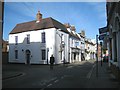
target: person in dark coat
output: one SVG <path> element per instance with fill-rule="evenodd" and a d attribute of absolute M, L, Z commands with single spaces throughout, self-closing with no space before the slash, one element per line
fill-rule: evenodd
<path fill-rule="evenodd" d="M 50 61 L 50 69 L 52 70 L 53 69 L 53 65 L 55 61 L 54 58 L 53 54 L 52 56 L 51 54 Z"/>

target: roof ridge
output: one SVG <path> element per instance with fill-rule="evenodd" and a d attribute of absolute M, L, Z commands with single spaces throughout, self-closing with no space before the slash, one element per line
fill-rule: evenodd
<path fill-rule="evenodd" d="M 51 17 L 49 17 L 54 27 L 55 27 L 53 20 L 56 20 Z"/>
<path fill-rule="evenodd" d="M 21 23 L 17 23 L 20 24 L 28 23 L 33 22 L 37 20 L 32 20 L 30 21 L 23 22 Z M 46 17 L 48 18 L 43 18 L 42 20 L 50 18 L 54 19 L 51 17 Z"/>

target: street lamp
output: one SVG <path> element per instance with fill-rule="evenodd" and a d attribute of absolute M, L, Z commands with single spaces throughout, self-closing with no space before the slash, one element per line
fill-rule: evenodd
<path fill-rule="evenodd" d="M 98 77 L 98 37 L 100 36 L 96 35 L 96 42 L 97 46 L 96 53 L 96 77 Z"/>
<path fill-rule="evenodd" d="M 101 67 L 102 65 L 102 42 L 100 42 L 101 48 Z"/>

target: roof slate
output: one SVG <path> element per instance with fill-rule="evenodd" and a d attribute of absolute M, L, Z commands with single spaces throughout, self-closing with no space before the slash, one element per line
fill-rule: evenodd
<path fill-rule="evenodd" d="M 40 22 L 36 23 L 36 20 L 31 21 L 17 24 L 14 28 L 9 34 L 13 34 L 25 32 L 30 31 L 43 30 L 43 29 L 54 28 L 61 29 L 61 31 L 62 31 L 69 34 L 70 35 L 78 39 L 81 39 L 76 35 L 78 34 L 73 34 L 71 31 L 71 33 L 66 29 L 65 25 L 64 25 L 58 21 L 50 17 L 48 18 L 42 19 Z"/>
<path fill-rule="evenodd" d="M 48 18 L 42 19 L 40 22 L 36 23 L 36 20 L 28 22 L 17 24 L 14 28 L 10 33 L 11 34 L 19 33 L 29 31 L 39 30 L 51 28 L 57 28 L 61 29 L 61 30 L 66 32 L 67 34 L 67 30 L 63 24 L 54 19 L 50 17 Z"/>

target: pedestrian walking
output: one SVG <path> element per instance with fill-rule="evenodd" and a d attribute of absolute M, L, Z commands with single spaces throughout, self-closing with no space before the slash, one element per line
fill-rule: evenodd
<path fill-rule="evenodd" d="M 52 71 L 54 63 L 55 62 L 54 57 L 55 56 L 51 55 L 50 60 L 50 68 Z"/>

